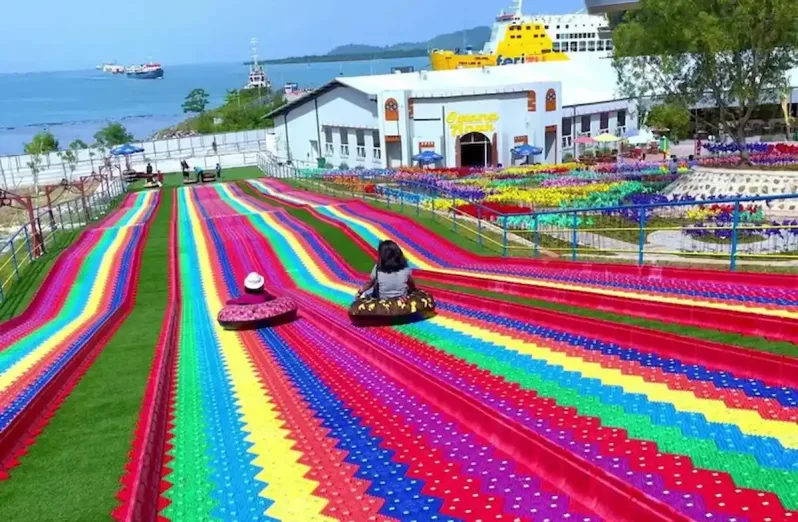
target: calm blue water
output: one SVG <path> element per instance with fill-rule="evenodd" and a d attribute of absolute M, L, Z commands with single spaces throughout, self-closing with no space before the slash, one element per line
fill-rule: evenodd
<path fill-rule="evenodd" d="M 210 95 L 213 106 L 221 103 L 227 90 L 241 88 L 247 81 L 248 67 L 236 64 L 206 64 L 165 67 L 165 78 L 157 81 L 137 80 L 91 71 L 15 74 L 0 74 L 0 155 L 21 153 L 23 144 L 39 131 L 48 129 L 55 134 L 63 147 L 78 137 L 91 144 L 95 132 L 109 121 L 121 121 L 137 139 L 146 139 L 154 133 L 183 119 L 181 105 L 186 95 L 194 88 L 204 88 Z M 266 68 L 275 88 L 281 88 L 287 82 L 296 82 L 302 87 L 316 87 L 341 74 L 347 76 L 388 73 L 392 66 L 413 65 L 417 70 L 429 67 L 428 58 L 407 58 L 392 60 L 377 60 L 370 62 L 344 62 L 309 64 L 274 65 Z"/>

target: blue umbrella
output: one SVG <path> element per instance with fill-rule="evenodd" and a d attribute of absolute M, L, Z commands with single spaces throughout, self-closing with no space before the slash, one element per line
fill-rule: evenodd
<path fill-rule="evenodd" d="M 126 144 L 112 149 L 110 152 L 113 155 L 118 156 L 127 155 L 144 152 L 144 149 L 140 147 L 134 146 L 130 144 Z"/>
<path fill-rule="evenodd" d="M 513 148 L 511 151 L 513 155 L 522 157 L 535 156 L 542 154 L 543 150 L 539 147 L 527 144 L 523 144 Z"/>
<path fill-rule="evenodd" d="M 435 163 L 442 160 L 444 158 L 440 155 L 432 151 L 426 150 L 412 157 L 412 159 L 420 163 Z"/>

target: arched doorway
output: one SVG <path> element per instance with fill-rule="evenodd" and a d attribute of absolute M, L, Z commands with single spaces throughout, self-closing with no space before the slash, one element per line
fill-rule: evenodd
<path fill-rule="evenodd" d="M 492 164 L 492 145 L 488 137 L 481 133 L 477 132 L 473 132 L 465 135 L 459 138 L 459 149 L 460 165 L 463 167 L 484 167 Z"/>

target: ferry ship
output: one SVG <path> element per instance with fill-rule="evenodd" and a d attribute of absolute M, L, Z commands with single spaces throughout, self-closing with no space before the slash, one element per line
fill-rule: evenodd
<path fill-rule="evenodd" d="M 127 78 L 142 79 L 161 79 L 164 75 L 164 71 L 160 64 L 151 63 L 141 65 L 128 67 L 126 71 Z"/>
<path fill-rule="evenodd" d="M 565 15 L 523 15 L 522 10 L 523 0 L 515 0 L 508 12 L 502 11 L 497 17 L 493 26 L 490 40 L 485 45 L 481 52 L 474 52 L 467 48 L 465 52 L 446 50 L 434 50 L 430 52 L 430 61 L 433 70 L 443 70 L 550 61 L 567 61 L 571 54 L 588 54 L 610 58 L 613 48 L 611 31 L 606 17 L 580 13 Z"/>

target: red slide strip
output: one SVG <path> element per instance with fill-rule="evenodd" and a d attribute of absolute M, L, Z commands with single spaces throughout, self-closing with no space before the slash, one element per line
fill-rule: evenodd
<path fill-rule="evenodd" d="M 798 321 L 703 307 L 637 300 L 578 291 L 545 288 L 504 281 L 498 279 L 488 279 L 416 270 L 416 277 L 443 284 L 451 284 L 479 290 L 497 292 L 525 298 L 549 301 L 581 308 L 588 308 L 671 323 L 683 324 L 733 333 L 763 337 L 768 339 L 798 343 Z M 774 286 L 783 288 L 798 286 L 798 278 L 784 275 L 739 273 L 658 267 L 534 260 L 507 258 L 483 257 L 464 251 L 444 238 L 436 236 L 440 249 L 451 249 L 477 263 L 497 262 L 517 266 L 544 266 L 559 268 L 582 269 L 589 273 L 619 272 L 625 274 L 659 278 L 678 278 L 736 284 Z M 314 217 L 341 230 L 366 252 L 373 252 L 373 248 L 351 229 L 305 205 L 298 205 L 279 200 L 280 204 L 309 211 Z M 381 213 L 396 220 L 402 216 L 376 209 L 357 200 L 345 201 L 364 206 L 365 211 Z M 273 198 L 260 194 L 265 200 L 278 201 Z M 331 200 L 340 205 L 342 201 Z M 286 185 L 287 192 L 293 191 Z"/>
<path fill-rule="evenodd" d="M 131 311 L 134 305 L 140 272 L 142 252 L 146 244 L 153 219 L 149 219 L 144 225 L 144 231 L 134 250 L 131 268 L 132 272 L 126 291 L 126 296 L 121 304 L 86 343 L 86 348 L 74 356 L 48 384 L 39 392 L 35 398 L 0 435 L 0 480 L 8 477 L 8 471 L 19 464 L 19 459 L 34 442 L 63 401 L 71 392 Z M 160 197 L 153 208 L 153 217 L 157 212 L 161 203 Z M 41 298 L 42 291 L 34 297 L 34 301 Z"/>
<path fill-rule="evenodd" d="M 177 223 L 177 197 L 172 201 L 169 247 L 169 286 L 168 303 L 162 325 L 161 332 L 141 408 L 128 463 L 121 481 L 121 488 L 116 497 L 122 502 L 111 514 L 114 519 L 121 522 L 148 522 L 157 520 L 161 480 L 170 397 L 170 384 L 173 379 L 181 302 L 181 296 L 178 290 Z"/>
<path fill-rule="evenodd" d="M 731 345 L 681 336 L 640 327 L 553 311 L 528 305 L 524 305 L 432 287 L 427 287 L 429 291 L 438 297 L 454 303 L 461 303 L 470 308 L 495 314 L 525 322 L 533 318 L 534 324 L 578 335 L 582 335 L 654 353 L 664 357 L 673 357 L 679 360 L 766 381 L 783 386 L 798 387 L 798 359 L 742 348 Z M 296 225 L 314 236 L 327 255 L 351 277 L 365 280 L 366 275 L 355 272 L 339 253 L 331 249 L 328 243 L 317 231 L 278 209 L 274 215 L 284 215 Z M 451 284 L 453 276 L 436 274 L 441 281 Z M 472 284 L 485 283 L 482 279 L 473 280 L 464 276 Z M 342 228 L 343 232 L 354 235 L 348 228 Z M 420 277 L 423 271 L 414 271 Z M 424 276 L 428 281 L 434 278 Z"/>
<path fill-rule="evenodd" d="M 20 326 L 33 322 L 40 325 L 53 316 L 61 309 L 78 271 L 64 270 L 64 266 L 75 259 L 81 259 L 96 243 L 99 237 L 94 231 L 97 227 L 85 227 L 77 239 L 60 254 L 45 277 L 30 303 L 19 315 L 2 323 L 3 330 L 7 332 Z M 134 202 L 135 195 L 129 194 L 113 215 L 120 212 Z M 56 283 L 59 278 L 63 280 Z"/>
<path fill-rule="evenodd" d="M 750 314 L 740 312 L 658 302 L 636 300 L 576 291 L 537 287 L 494 279 L 490 280 L 457 275 L 417 270 L 416 274 L 419 279 L 510 295 L 530 299 L 543 300 L 583 308 L 590 308 L 625 315 L 640 317 L 670 323 L 676 323 L 729 332 L 762 337 L 769 339 L 798 343 L 798 321 L 788 319 Z"/>
<path fill-rule="evenodd" d="M 645 495 L 639 490 L 559 447 L 539 435 L 476 401 L 436 378 L 428 375 L 381 348 L 353 335 L 352 331 L 320 318 L 315 314 L 304 314 L 304 319 L 323 331 L 329 332 L 370 363 L 403 384 L 412 392 L 422 397 L 514 459 L 523 468 L 539 476 L 606 520 L 621 522 L 659 521 L 670 522 L 689 520 L 672 508 Z"/>
<path fill-rule="evenodd" d="M 451 302 L 460 303 L 469 308 L 524 322 L 533 317 L 534 324 L 571 333 L 648 351 L 664 357 L 672 357 L 687 363 L 702 365 L 716 370 L 727 371 L 786 387 L 798 387 L 798 359 L 709 341 L 687 338 L 674 334 L 628 325 L 622 325 L 598 319 L 589 319 L 564 313 L 512 303 L 436 288 L 431 288 L 436 296 Z"/>

